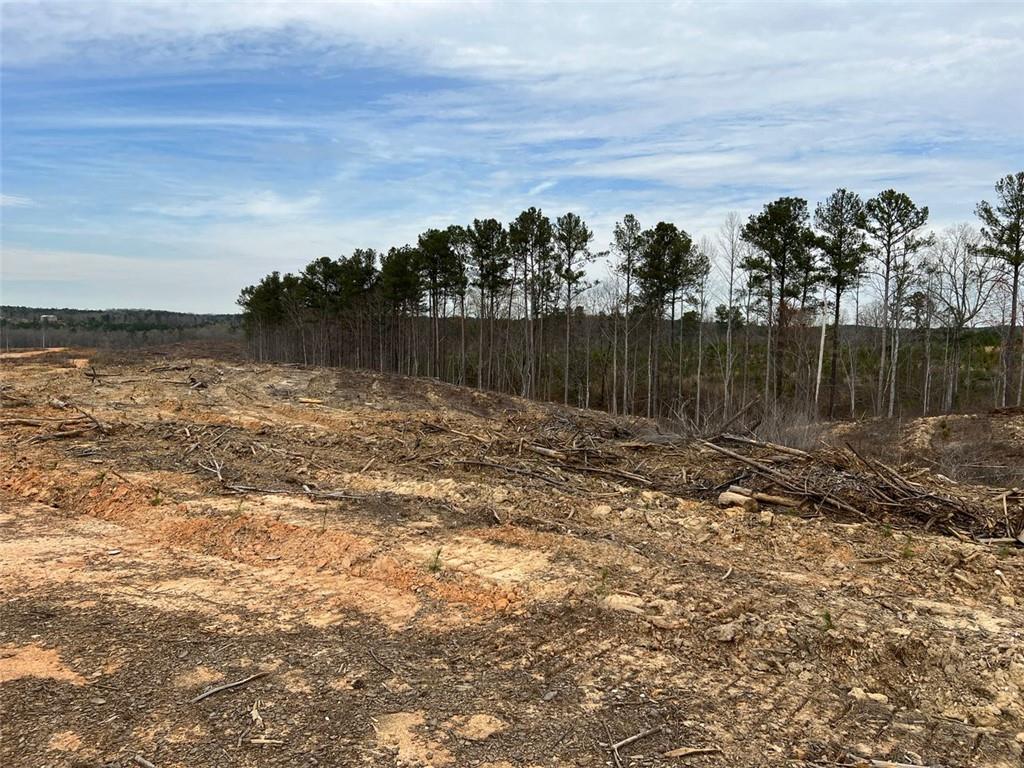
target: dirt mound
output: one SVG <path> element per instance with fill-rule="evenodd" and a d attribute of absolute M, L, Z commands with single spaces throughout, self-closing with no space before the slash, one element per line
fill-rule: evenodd
<path fill-rule="evenodd" d="M 887 461 L 897 464 L 906 463 L 925 468 L 959 482 L 1011 487 L 1024 487 L 1024 411 L 1013 407 L 975 414 L 955 414 L 912 419 L 902 422 L 875 419 L 849 424 L 836 425 L 825 438 L 828 443 L 836 447 L 852 446 L 869 454 L 884 445 Z"/>

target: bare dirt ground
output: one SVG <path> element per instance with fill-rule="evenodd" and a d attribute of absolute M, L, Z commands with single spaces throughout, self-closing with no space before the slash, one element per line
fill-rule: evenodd
<path fill-rule="evenodd" d="M 67 351 L 68 347 L 52 347 L 50 348 L 43 348 L 27 350 L 21 350 L 13 352 L 0 352 L 0 360 L 17 360 L 21 359 L 42 357 L 58 353 Z"/>
<path fill-rule="evenodd" d="M 694 447 L 637 438 L 646 426 L 434 383 L 348 372 L 152 356 L 94 365 L 67 351 L 65 357 L 4 360 L 0 441 L 0 765 L 7 766 L 606 766 L 942 765 L 1019 767 L 1024 746 L 1024 550 L 1012 544 L 980 544 L 904 522 L 799 510 L 791 514 L 717 509 L 706 501 L 723 479 L 720 457 Z M 213 688 L 260 675 L 226 691 Z"/>
<path fill-rule="evenodd" d="M 851 443 L 868 451 L 880 445 L 888 446 L 888 459 L 898 463 L 911 462 L 944 474 L 956 480 L 986 483 L 1001 487 L 1024 486 L 1024 408 L 1003 408 L 984 413 L 942 415 L 911 419 L 901 422 L 876 419 L 835 424 L 824 437 L 829 443 L 840 445 Z"/>

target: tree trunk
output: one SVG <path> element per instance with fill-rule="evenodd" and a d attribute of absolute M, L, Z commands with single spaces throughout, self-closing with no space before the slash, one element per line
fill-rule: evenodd
<path fill-rule="evenodd" d="M 622 411 L 624 415 L 629 415 L 631 411 L 630 403 L 628 396 L 630 374 L 629 365 L 629 341 L 630 319 L 631 281 L 631 267 L 627 266 L 626 285 L 624 316 L 624 341 L 623 364 L 622 405 Z"/>
<path fill-rule="evenodd" d="M 956 400 L 958 386 L 960 351 L 960 329 L 955 327 L 950 344 L 950 350 L 948 358 L 948 367 L 945 404 L 944 410 L 947 414 L 953 410 Z"/>
<path fill-rule="evenodd" d="M 732 280 L 730 276 L 729 293 L 729 301 L 727 307 L 726 346 L 726 361 L 723 385 L 723 413 L 726 418 L 730 417 L 732 393 L 732 371 L 733 367 L 732 346 L 733 297 L 733 291 Z"/>
<path fill-rule="evenodd" d="M 893 418 L 895 411 L 895 407 L 897 392 L 897 382 L 901 337 L 899 324 L 898 322 L 893 325 L 893 342 L 892 346 L 891 371 L 889 386 L 888 418 Z"/>
<path fill-rule="evenodd" d="M 585 351 L 586 355 L 585 364 L 585 377 L 584 400 L 582 404 L 584 408 L 590 408 L 591 368 L 591 325 L 584 313 L 583 319 L 586 331 L 586 338 Z"/>
<path fill-rule="evenodd" d="M 496 315 L 495 307 L 496 301 L 495 293 L 492 291 L 489 297 L 489 338 L 487 348 L 487 362 L 486 385 L 488 389 L 494 388 L 492 371 L 493 367 L 493 357 L 495 345 Z"/>
<path fill-rule="evenodd" d="M 1021 264 L 1012 265 L 1011 297 L 1010 320 L 1008 332 L 1003 354 L 1004 366 L 1002 406 L 1006 406 L 1008 402 L 1014 402 L 1007 390 L 1013 385 L 1013 366 L 1014 362 L 1013 349 L 1016 339 L 1019 284 Z M 1020 387 L 1018 386 L 1016 402 L 1020 405 Z"/>
<path fill-rule="evenodd" d="M 534 333 L 533 314 L 536 308 L 535 303 L 531 301 L 531 290 L 534 277 L 531 270 L 524 270 L 524 314 L 525 318 L 524 339 L 524 369 L 521 393 L 525 397 L 530 397 L 532 393 L 534 357 Z"/>
<path fill-rule="evenodd" d="M 695 420 L 695 424 L 698 430 L 700 429 L 701 409 L 702 382 L 703 332 L 703 309 L 698 311 L 698 338 L 697 342 L 696 391 Z"/>
<path fill-rule="evenodd" d="M 1024 396 L 1024 343 L 1022 343 L 1018 374 L 1016 405 L 1018 407 L 1022 406 L 1022 396 Z"/>
<path fill-rule="evenodd" d="M 617 404 L 618 390 L 618 383 L 617 378 L 618 372 L 617 368 L 618 346 L 618 322 L 619 314 L 617 306 L 613 315 L 612 373 L 611 414 L 618 414 Z"/>
<path fill-rule="evenodd" d="M 466 322 L 465 291 L 460 295 L 460 311 L 461 315 L 460 322 L 460 367 L 459 384 L 463 386 L 467 385 L 467 358 L 466 335 Z"/>
<path fill-rule="evenodd" d="M 847 376 L 850 399 L 850 416 L 851 420 L 856 418 L 856 358 L 851 345 L 847 344 L 847 349 L 850 360 L 850 370 Z"/>
<path fill-rule="evenodd" d="M 771 362 L 773 345 L 771 320 L 769 317 L 766 328 L 765 363 L 764 388 L 764 405 L 766 409 L 773 405 L 770 395 L 771 369 Z"/>
<path fill-rule="evenodd" d="M 838 357 L 840 334 L 840 314 L 841 292 L 837 289 L 835 299 L 834 318 L 834 330 L 832 343 L 830 381 L 830 392 L 828 413 L 830 420 L 834 418 L 834 411 L 838 369 Z"/>
<path fill-rule="evenodd" d="M 485 325 L 485 291 L 481 284 L 480 291 L 480 301 L 478 315 L 479 320 L 478 339 L 478 350 L 477 389 L 483 389 L 483 356 Z"/>
<path fill-rule="evenodd" d="M 885 262 L 883 276 L 882 328 L 881 341 L 881 346 L 876 404 L 876 414 L 881 414 L 885 387 L 888 333 L 889 325 L 889 301 L 891 260 L 892 262 L 891 245 L 886 243 Z"/>
<path fill-rule="evenodd" d="M 782 357 L 784 353 L 783 342 L 785 325 L 784 312 L 785 314 L 784 284 L 780 282 L 780 296 L 778 306 L 777 326 L 775 340 L 774 367 L 774 387 L 773 396 L 776 401 L 781 397 L 783 385 L 782 381 L 783 363 Z"/>
<path fill-rule="evenodd" d="M 654 370 L 653 366 L 654 354 L 654 323 L 652 318 L 649 329 L 648 359 L 647 406 L 646 414 L 647 418 L 652 418 L 652 407 L 654 380 Z"/>
<path fill-rule="evenodd" d="M 931 369 L 931 332 L 930 325 L 931 321 L 930 314 L 926 321 L 927 323 L 925 330 L 925 349 L 924 372 L 924 379 L 922 391 L 922 416 L 926 417 L 929 411 L 930 401 Z"/>
<path fill-rule="evenodd" d="M 816 377 L 814 400 L 816 418 L 818 415 L 818 409 L 821 381 L 823 370 L 823 362 L 825 345 L 827 321 L 827 315 L 823 310 L 818 355 Z"/>
<path fill-rule="evenodd" d="M 680 306 L 680 321 L 678 339 L 679 348 L 678 352 L 677 373 L 677 396 L 678 408 L 681 412 L 682 408 L 683 394 L 683 359 L 684 343 L 683 332 L 684 332 L 682 316 L 682 306 Z M 672 343 L 675 325 L 676 298 L 673 294 L 670 313 L 669 339 L 670 352 Z M 671 365 L 671 356 L 669 361 Z"/>
<path fill-rule="evenodd" d="M 572 285 L 567 282 L 567 288 L 565 326 L 565 340 L 564 381 L 564 387 L 563 400 L 564 404 L 568 404 L 570 372 L 571 305 L 572 303 Z"/>

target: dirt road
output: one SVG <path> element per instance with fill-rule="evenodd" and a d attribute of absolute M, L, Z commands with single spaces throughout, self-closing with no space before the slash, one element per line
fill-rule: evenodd
<path fill-rule="evenodd" d="M 98 366 L 29 360 L 4 361 L 0 419 L 0 764 L 7 766 L 405 765 L 416 766 L 871 765 L 870 760 L 948 766 L 1021 766 L 1024 733 L 1024 552 L 891 525 L 814 515 L 720 511 L 682 489 L 701 487 L 715 460 L 675 446 L 638 442 L 630 425 L 599 416 L 441 385 L 358 373 L 142 357 L 138 361 Z M 614 465 L 597 461 L 610 446 L 621 459 Z"/>

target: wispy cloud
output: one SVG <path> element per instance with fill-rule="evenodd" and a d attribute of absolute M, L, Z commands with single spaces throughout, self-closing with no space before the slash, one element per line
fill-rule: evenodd
<path fill-rule="evenodd" d="M 145 213 L 153 213 L 168 217 L 185 218 L 217 217 L 230 218 L 284 219 L 299 217 L 314 211 L 320 203 L 321 198 L 317 193 L 293 199 L 284 198 L 272 191 L 266 190 L 242 195 L 230 195 L 163 203 L 137 205 L 134 210 Z"/>
<path fill-rule="evenodd" d="M 199 129 L 233 128 L 277 130 L 291 128 L 305 128 L 313 126 L 314 122 L 280 116 L 251 114 L 227 114 L 133 114 L 111 115 L 72 114 L 57 118 L 53 116 L 34 120 L 33 127 L 54 130 L 76 131 L 91 129 L 131 130 L 192 128 Z"/>
<path fill-rule="evenodd" d="M 539 183 L 530 188 L 527 192 L 528 195 L 538 195 L 545 191 L 554 187 L 557 182 L 552 180 L 548 180 Z"/>
<path fill-rule="evenodd" d="M 35 205 L 35 201 L 30 198 L 21 196 L 5 194 L 0 194 L 0 207 L 26 207 Z"/>

